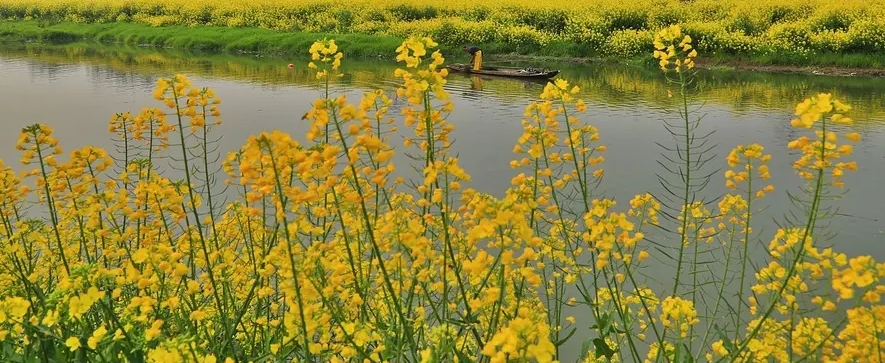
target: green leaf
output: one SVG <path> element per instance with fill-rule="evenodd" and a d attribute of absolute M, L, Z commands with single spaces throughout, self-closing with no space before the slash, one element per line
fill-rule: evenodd
<path fill-rule="evenodd" d="M 612 321 L 610 313 L 602 313 L 598 319 L 597 323 L 598 329 L 600 333 L 603 337 L 607 336 L 609 334 Z"/>
<path fill-rule="evenodd" d="M 459 351 L 454 352 L 459 359 L 459 361 L 464 362 L 470 362 L 471 360 L 471 358 L 463 352 L 459 350 Z"/>
<path fill-rule="evenodd" d="M 689 354 L 686 354 L 685 363 L 694 363 L 694 357 L 692 356 L 690 351 L 688 347 L 686 345 L 685 349 L 686 347 L 685 351 Z"/>
<path fill-rule="evenodd" d="M 615 353 L 615 351 L 610 348 L 607 344 L 604 339 L 600 338 L 596 338 L 592 341 L 595 347 L 595 353 L 598 358 L 603 356 L 610 360 Z"/>
<path fill-rule="evenodd" d="M 569 340 L 576 332 L 577 328 L 573 328 L 568 334 L 568 335 L 556 342 L 555 343 L 556 346 L 559 346 L 563 344 Z"/>
<path fill-rule="evenodd" d="M 127 354 L 126 355 L 130 362 L 135 363 L 144 363 L 144 354 L 140 349 L 138 350 L 132 351 L 131 353 Z"/>
<path fill-rule="evenodd" d="M 580 360 L 583 361 L 587 358 L 590 351 L 590 347 L 592 340 L 587 340 L 582 343 L 581 350 L 581 355 Z"/>

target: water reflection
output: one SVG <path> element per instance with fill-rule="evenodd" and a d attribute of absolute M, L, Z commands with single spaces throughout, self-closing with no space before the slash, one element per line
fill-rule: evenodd
<path fill-rule="evenodd" d="M 472 76 L 471 79 L 471 89 L 475 91 L 482 91 L 483 87 L 482 85 L 482 81 L 481 77 L 477 76 Z"/>
<path fill-rule="evenodd" d="M 50 80 L 55 80 L 73 64 L 86 64 L 100 66 L 95 77 L 106 82 L 109 78 L 130 77 L 133 82 L 153 82 L 154 74 L 170 74 L 170 70 L 204 77 L 243 80 L 269 87 L 294 84 L 313 85 L 313 78 L 306 67 L 307 59 L 295 60 L 296 67 L 290 69 L 285 66 L 290 60 L 252 56 L 214 55 L 210 56 L 142 48 L 77 45 L 50 47 L 35 45 L 25 45 L 20 47 L 0 50 L 4 58 L 36 60 L 29 72 L 35 75 L 44 75 Z M 696 86 L 701 92 L 700 101 L 728 106 L 737 112 L 764 109 L 788 110 L 810 94 L 818 92 L 835 92 L 855 105 L 854 115 L 857 120 L 878 121 L 885 120 L 885 95 L 882 91 L 881 80 L 859 77 L 832 77 L 784 74 L 779 75 L 736 71 L 702 72 Z M 655 69 L 607 63 L 580 64 L 548 62 L 542 65 L 523 61 L 527 65 L 562 69 L 562 77 L 582 86 L 585 99 L 624 106 L 642 104 L 667 107 L 673 102 L 667 95 L 668 84 Z M 469 76 L 453 74 L 451 78 L 469 79 L 469 82 L 457 82 L 451 86 L 455 89 L 465 87 L 482 93 L 484 97 L 491 97 L 514 101 L 524 99 L 527 93 L 540 92 L 543 82 L 504 80 L 491 77 Z M 360 60 L 348 60 L 345 65 L 347 74 L 342 81 L 346 86 L 393 88 L 397 82 L 390 76 L 397 65 L 393 62 Z"/>

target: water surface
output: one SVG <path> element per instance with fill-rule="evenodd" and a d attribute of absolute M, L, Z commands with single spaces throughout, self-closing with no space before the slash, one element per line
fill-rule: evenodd
<path fill-rule="evenodd" d="M 20 156 L 13 146 L 21 126 L 42 122 L 54 127 L 66 151 L 86 145 L 112 147 L 106 131 L 108 119 L 117 112 L 136 111 L 148 106 L 161 106 L 150 96 L 156 79 L 178 73 L 188 74 L 196 85 L 214 88 L 223 100 L 222 152 L 236 150 L 248 135 L 279 128 L 301 138 L 308 126 L 300 118 L 319 94 L 303 60 L 233 56 L 204 56 L 147 49 L 92 46 L 43 47 L 34 45 L 0 51 L 0 158 L 15 165 Z M 719 163 L 712 168 L 725 167 L 725 155 L 737 144 L 761 143 L 774 156 L 770 164 L 777 192 L 763 201 L 768 204 L 758 238 L 767 243 L 774 230 L 774 219 L 782 217 L 790 208 L 785 190 L 796 191 L 801 182 L 790 169 L 796 155 L 785 146 L 799 134 L 788 125 L 796 103 L 818 92 L 831 92 L 855 106 L 852 115 L 856 123 L 851 129 L 864 135 L 851 158 L 859 163 L 859 171 L 845 176 L 847 194 L 841 199 L 839 215 L 830 221 L 830 229 L 840 236 L 831 242 L 850 255 L 863 253 L 885 258 L 882 242 L 885 231 L 885 194 L 879 190 L 885 175 L 885 82 L 879 79 L 764 74 L 735 71 L 699 72 L 697 105 L 704 117 L 700 133 L 715 131 L 710 140 L 718 144 Z M 661 189 L 654 175 L 663 171 L 657 163 L 661 149 L 656 143 L 672 142 L 661 121 L 678 119 L 673 101 L 666 93 L 669 86 L 658 71 L 628 64 L 541 64 L 562 70 L 561 76 L 580 86 L 590 108 L 583 118 L 600 130 L 602 142 L 607 145 L 605 179 L 598 194 L 618 199 L 623 205 L 635 194 Z M 500 196 L 515 172 L 509 168 L 512 147 L 522 131 L 521 120 L 524 107 L 542 91 L 542 83 L 503 79 L 469 77 L 453 74 L 447 87 L 457 107 L 448 120 L 456 127 L 454 148 L 464 168 L 474 176 L 469 186 Z M 393 92 L 397 85 L 392 61 L 347 60 L 343 68 L 347 75 L 336 88 L 357 102 L 362 92 L 379 87 Z M 716 173 L 706 195 L 714 197 L 724 192 L 722 173 Z M 295 61 L 294 70 L 285 66 Z"/>

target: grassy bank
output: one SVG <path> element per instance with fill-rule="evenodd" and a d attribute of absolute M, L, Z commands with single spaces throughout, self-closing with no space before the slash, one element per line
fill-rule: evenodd
<path fill-rule="evenodd" d="M 885 3 L 861 0 L 759 0 L 751 2 L 740 0 L 658 0 L 646 2 L 628 2 L 612 0 L 583 0 L 579 2 L 563 2 L 520 0 L 500 0 L 492 4 L 458 0 L 441 1 L 425 0 L 253 0 L 244 3 L 219 0 L 185 1 L 154 0 L 0 0 L 0 19 L 108 24 L 123 22 L 159 27 L 178 26 L 195 27 L 256 28 L 290 32 L 349 34 L 362 34 L 403 38 L 414 35 L 428 35 L 443 45 L 481 44 L 489 48 L 498 44 L 511 53 L 580 57 L 630 57 L 647 53 L 654 33 L 672 24 L 680 25 L 695 41 L 695 47 L 701 54 L 734 57 L 755 57 L 765 60 L 803 64 L 826 61 L 816 58 L 825 53 L 858 55 L 865 61 L 885 54 Z"/>
<path fill-rule="evenodd" d="M 33 41 L 54 44 L 61 44 L 84 41 L 170 48 L 211 53 L 226 52 L 273 54 L 284 55 L 305 54 L 304 49 L 308 48 L 315 40 L 333 36 L 338 43 L 350 50 L 350 56 L 371 57 L 391 53 L 402 40 L 395 37 L 352 34 L 332 34 L 296 32 L 286 33 L 266 29 L 248 28 L 198 27 L 169 26 L 157 27 L 127 23 L 89 24 L 67 22 L 51 23 L 36 21 L 0 21 L 0 38 L 7 42 L 20 42 Z"/>
<path fill-rule="evenodd" d="M 348 56 L 366 58 L 389 57 L 402 41 L 401 37 L 385 35 L 288 32 L 257 28 L 236 28 L 213 26 L 188 27 L 175 25 L 157 27 L 126 22 L 106 23 L 53 22 L 29 20 L 25 21 L 0 21 L 0 42 L 11 44 L 34 42 L 50 44 L 65 44 L 84 41 L 167 48 L 204 53 L 244 53 L 281 56 L 304 55 L 303 50 L 317 39 L 333 38 L 348 51 Z M 819 74 L 885 76 L 885 58 L 867 54 L 820 53 L 813 57 L 799 58 L 786 54 L 720 54 L 707 54 L 698 64 L 702 67 L 725 67 L 777 73 L 814 73 Z M 631 56 L 614 56 L 595 53 L 590 45 L 566 41 L 554 41 L 544 47 L 539 45 L 518 47 L 498 42 L 482 43 L 483 50 L 494 59 L 515 58 L 542 60 L 548 59 L 582 61 L 598 60 L 637 63 L 655 67 L 657 62 L 650 56 L 650 51 Z M 461 44 L 441 44 L 440 48 L 448 57 L 463 58 L 460 50 Z"/>
<path fill-rule="evenodd" d="M 402 41 L 401 37 L 381 35 L 296 32 L 286 32 L 257 28 L 235 28 L 211 26 L 189 27 L 173 25 L 158 27 L 123 22 L 117 23 L 93 23 L 30 21 L 0 21 L 0 41 L 11 42 L 39 42 L 51 44 L 62 44 L 84 41 L 170 48 L 211 53 L 223 52 L 242 53 L 256 53 L 268 55 L 305 55 L 304 50 L 317 39 L 333 38 L 344 48 L 348 49 L 348 56 L 367 57 L 389 57 Z M 487 54 L 510 54 L 543 58 L 574 58 L 592 53 L 585 45 L 561 41 L 545 46 L 535 46 L 516 49 L 505 43 L 490 42 L 481 44 Z M 447 54 L 458 54 L 463 44 L 441 44 L 440 49 Z M 631 60 L 652 60 L 650 55 L 643 57 L 630 57 Z"/>
<path fill-rule="evenodd" d="M 211 53 L 223 52 L 242 53 L 256 53 L 270 55 L 305 55 L 304 50 L 317 39 L 334 38 L 339 45 L 348 49 L 348 56 L 367 57 L 387 57 L 403 42 L 401 37 L 380 35 L 296 32 L 286 32 L 257 28 L 200 27 L 168 26 L 158 27 L 129 23 L 94 23 L 33 21 L 0 21 L 0 40 L 7 42 L 39 42 L 51 44 L 62 44 L 84 41 L 170 48 Z M 578 44 L 562 42 L 545 47 L 525 47 L 516 52 L 505 43 L 492 43 L 482 44 L 485 52 L 491 54 L 519 54 L 527 56 L 566 58 L 587 54 L 587 49 Z M 449 54 L 460 52 L 461 44 L 441 45 L 440 49 Z"/>

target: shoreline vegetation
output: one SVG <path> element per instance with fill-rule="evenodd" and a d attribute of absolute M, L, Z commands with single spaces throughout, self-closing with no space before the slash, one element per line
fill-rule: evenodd
<path fill-rule="evenodd" d="M 184 4 L 162 0 L 123 1 L 119 0 L 0 0 L 0 41 L 36 41 L 58 43 L 87 40 L 171 48 L 194 51 L 283 55 L 298 54 L 315 39 L 334 38 L 351 50 L 349 57 L 377 58 L 389 55 L 403 39 L 414 34 L 431 36 L 439 42 L 442 53 L 465 59 L 459 49 L 466 44 L 480 45 L 487 55 L 523 60 L 618 61 L 653 65 L 657 63 L 648 55 L 654 32 L 676 23 L 691 37 L 703 58 L 697 62 L 701 68 L 724 67 L 766 72 L 838 75 L 885 76 L 885 4 L 859 1 L 832 2 L 815 0 L 800 3 L 787 0 L 762 0 L 747 4 L 734 0 L 655 1 L 650 3 L 623 3 L 606 0 L 591 0 L 554 6 L 523 0 L 504 0 L 491 6 L 455 0 L 442 4 L 423 0 L 391 1 L 348 0 L 337 2 L 310 0 L 298 2 L 255 0 L 243 5 L 215 0 Z"/>

